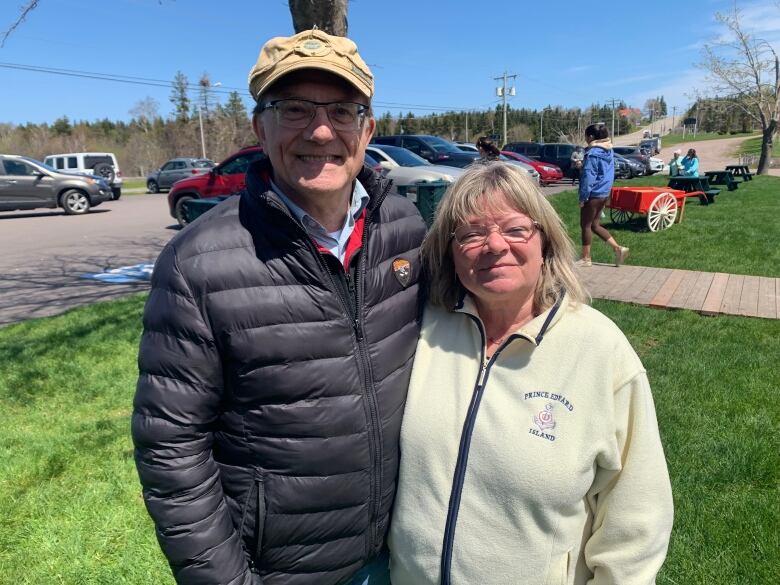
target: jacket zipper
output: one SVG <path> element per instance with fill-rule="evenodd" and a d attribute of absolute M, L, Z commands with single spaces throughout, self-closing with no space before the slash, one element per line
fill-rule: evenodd
<path fill-rule="evenodd" d="M 378 520 L 377 515 L 381 498 L 382 455 L 381 450 L 381 425 L 379 419 L 377 402 L 373 387 L 370 361 L 363 332 L 362 305 L 363 297 L 360 276 L 366 269 L 366 249 L 371 213 L 378 208 L 386 197 L 393 183 L 388 182 L 370 209 L 366 210 L 361 246 L 361 252 L 353 284 L 347 276 L 347 291 L 355 300 L 354 304 L 344 293 L 344 288 L 336 282 L 336 278 L 326 264 L 319 251 L 303 228 L 286 211 L 273 202 L 274 206 L 286 216 L 303 234 L 308 247 L 317 260 L 321 268 L 327 275 L 341 302 L 346 315 L 350 317 L 358 348 L 358 369 L 361 376 L 363 390 L 369 410 L 369 445 L 373 458 L 370 477 L 369 528 L 367 547 L 368 556 L 372 555 L 378 539 Z"/>
<path fill-rule="evenodd" d="M 491 367 L 500 352 L 500 349 L 494 353 L 486 365 L 484 361 L 485 353 L 485 334 L 479 320 L 472 316 L 467 315 L 474 320 L 480 333 L 482 341 L 482 349 L 480 355 L 480 368 L 475 385 L 471 401 L 468 408 L 463 427 L 456 464 L 445 527 L 440 569 L 441 575 L 441 585 L 451 585 L 451 578 L 450 574 L 455 532 L 467 465 L 471 440 L 479 407 L 482 399 Z"/>
<path fill-rule="evenodd" d="M 254 558 L 256 563 L 259 564 L 262 550 L 262 542 L 263 538 L 266 512 L 265 503 L 265 494 L 263 476 L 258 472 L 255 480 L 257 489 L 257 515 L 256 535 L 257 537 Z"/>

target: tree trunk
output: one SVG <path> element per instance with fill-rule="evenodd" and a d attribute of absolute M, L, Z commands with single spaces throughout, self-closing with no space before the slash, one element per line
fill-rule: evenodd
<path fill-rule="evenodd" d="M 295 33 L 311 29 L 315 26 L 326 33 L 337 36 L 347 36 L 347 0 L 289 0 L 289 6 L 293 21 Z"/>
<path fill-rule="evenodd" d="M 770 169 L 773 140 L 774 135 L 777 129 L 777 120 L 771 120 L 769 124 L 762 132 L 762 139 L 761 152 L 756 174 L 768 174 L 769 169 Z"/>

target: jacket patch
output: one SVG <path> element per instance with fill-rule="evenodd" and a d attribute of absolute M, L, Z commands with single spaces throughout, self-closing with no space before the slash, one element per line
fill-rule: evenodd
<path fill-rule="evenodd" d="M 411 282 L 411 265 L 408 260 L 401 258 L 397 258 L 393 260 L 392 265 L 394 275 L 399 282 L 404 288 L 408 287 Z"/>
<path fill-rule="evenodd" d="M 574 407 L 563 395 L 542 391 L 524 393 L 524 400 L 539 398 L 548 401 L 542 409 L 532 416 L 532 421 L 535 426 L 529 427 L 528 433 L 552 442 L 556 440 L 556 435 L 551 433 L 557 427 L 556 412 L 556 402 L 563 406 L 565 410 L 560 412 L 572 412 Z"/>

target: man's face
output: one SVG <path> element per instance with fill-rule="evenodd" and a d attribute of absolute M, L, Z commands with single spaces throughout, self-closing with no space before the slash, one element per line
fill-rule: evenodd
<path fill-rule="evenodd" d="M 253 118 L 253 128 L 272 163 L 275 181 L 286 195 L 310 200 L 330 196 L 347 196 L 351 191 L 351 184 L 363 166 L 365 149 L 374 132 L 375 122 L 374 118 L 366 118 L 360 128 L 354 131 L 335 130 L 329 119 L 325 108 L 320 107 L 307 127 L 303 129 L 291 129 L 280 126 L 273 111 L 269 109 Z M 339 77 L 315 70 L 306 70 L 293 73 L 270 89 L 263 98 L 264 102 L 280 99 L 297 98 L 323 103 L 336 102 L 354 102 L 368 105 L 368 99 Z"/>

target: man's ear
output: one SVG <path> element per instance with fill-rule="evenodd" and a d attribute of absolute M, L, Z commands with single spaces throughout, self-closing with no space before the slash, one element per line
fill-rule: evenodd
<path fill-rule="evenodd" d="M 365 129 L 367 133 L 367 141 L 365 142 L 370 142 L 371 138 L 372 138 L 375 131 L 376 126 L 376 122 L 374 116 L 368 118 Z"/>

